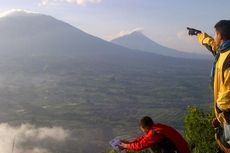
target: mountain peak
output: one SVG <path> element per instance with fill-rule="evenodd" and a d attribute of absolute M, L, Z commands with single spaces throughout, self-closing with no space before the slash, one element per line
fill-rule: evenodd
<path fill-rule="evenodd" d="M 133 38 L 137 37 L 137 38 L 141 37 L 144 38 L 142 37 L 147 38 L 143 32 L 141 31 L 135 31 L 131 33 L 124 36 L 122 37 L 135 37 Z"/>
<path fill-rule="evenodd" d="M 116 38 L 112 39 L 111 42 L 114 42 L 125 39 L 125 40 L 129 39 L 133 39 L 131 40 L 136 39 L 134 40 L 139 39 L 150 39 L 146 36 L 145 35 L 142 31 L 138 30 L 139 31 L 133 31 L 131 32 Z"/>
<path fill-rule="evenodd" d="M 13 9 L 0 13 L 0 17 L 2 18 L 2 17 L 17 16 L 32 16 L 39 15 L 39 13 L 29 11 L 20 9 Z"/>
<path fill-rule="evenodd" d="M 146 35 L 144 35 L 142 30 L 134 30 L 136 31 L 132 31 L 117 38 L 114 39 L 118 39 L 124 37 L 133 37 L 144 36 Z"/>
<path fill-rule="evenodd" d="M 134 31 L 129 34 L 130 35 L 144 35 L 142 31 Z"/>
<path fill-rule="evenodd" d="M 125 42 L 123 41 L 127 42 L 132 43 L 130 44 L 134 43 L 134 42 L 139 44 L 140 43 L 144 41 L 144 42 L 148 42 L 148 44 L 155 44 L 157 46 L 159 45 L 153 41 L 144 34 L 141 30 L 136 30 L 138 31 L 134 31 L 120 37 L 116 38 L 110 41 L 116 44 L 124 46 L 129 48 L 131 48 L 123 44 L 123 45 L 121 44 Z M 133 49 L 137 49 L 138 48 L 134 48 L 130 47 Z"/>

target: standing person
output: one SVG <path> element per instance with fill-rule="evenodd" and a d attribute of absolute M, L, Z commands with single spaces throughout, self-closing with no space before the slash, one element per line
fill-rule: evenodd
<path fill-rule="evenodd" d="M 230 20 L 222 20 L 215 24 L 215 34 L 214 38 L 205 33 L 195 29 L 188 28 L 188 35 L 196 35 L 200 44 L 204 45 L 214 56 L 215 58 L 212 70 L 211 77 L 211 84 L 213 88 L 214 92 L 214 106 L 215 114 L 216 118 L 214 119 L 213 124 L 216 129 L 216 135 L 215 135 L 217 142 L 221 149 L 225 152 L 230 152 L 230 115 Z"/>
<path fill-rule="evenodd" d="M 127 141 L 123 141 L 120 145 L 121 148 L 129 150 L 142 150 L 148 148 L 153 152 L 162 153 L 190 153 L 187 142 L 184 139 L 176 130 L 169 126 L 162 124 L 155 124 L 151 118 L 147 116 L 144 116 L 140 121 L 140 129 L 144 132 L 144 136 L 139 137 L 132 141 L 131 142 Z"/>

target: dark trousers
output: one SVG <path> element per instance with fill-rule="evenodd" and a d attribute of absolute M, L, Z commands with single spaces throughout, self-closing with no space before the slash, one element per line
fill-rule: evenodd
<path fill-rule="evenodd" d="M 176 147 L 169 139 L 166 138 L 164 139 L 158 143 L 151 146 L 150 148 L 151 152 L 156 153 L 179 153 Z"/>

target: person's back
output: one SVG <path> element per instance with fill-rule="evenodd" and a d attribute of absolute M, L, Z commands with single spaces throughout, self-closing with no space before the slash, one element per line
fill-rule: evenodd
<path fill-rule="evenodd" d="M 160 144 L 159 145 L 163 147 L 159 150 L 163 153 L 172 153 L 176 152 L 181 153 L 186 153 L 190 152 L 188 146 L 187 142 L 184 139 L 180 133 L 178 132 L 173 128 L 169 126 L 162 124 L 158 123 L 153 126 L 153 132 L 156 134 L 162 135 L 163 138 Z M 154 146 L 155 145 L 151 146 L 154 147 Z"/>

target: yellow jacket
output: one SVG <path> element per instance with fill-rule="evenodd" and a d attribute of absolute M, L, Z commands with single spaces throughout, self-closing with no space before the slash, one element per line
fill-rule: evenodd
<path fill-rule="evenodd" d="M 205 33 L 201 33 L 197 35 L 199 43 L 200 43 L 210 50 L 215 57 L 214 70 L 213 80 L 214 100 L 214 105 L 216 117 L 220 123 L 226 124 L 226 123 L 230 124 L 230 40 L 225 41 L 221 46 L 216 45 L 214 39 Z M 225 112 L 229 112 L 229 117 L 228 114 L 228 113 Z"/>

